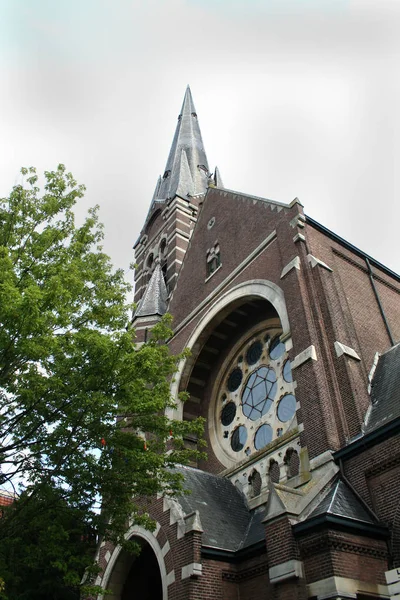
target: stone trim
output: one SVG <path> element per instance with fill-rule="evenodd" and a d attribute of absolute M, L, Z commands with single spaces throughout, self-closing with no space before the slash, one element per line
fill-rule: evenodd
<path fill-rule="evenodd" d="M 203 533 L 203 530 L 200 518 L 200 515 L 198 510 L 195 511 L 185 516 L 184 518 L 186 526 L 185 527 L 185 533 L 188 533 L 192 531 L 196 531 L 202 533 Z"/>
<path fill-rule="evenodd" d="M 134 536 L 141 538 L 148 542 L 156 557 L 160 571 L 162 587 L 163 600 L 168 600 L 168 595 L 167 586 L 175 581 L 174 570 L 167 575 L 164 559 L 160 545 L 154 534 L 142 527 L 134 524 L 125 534 L 125 538 L 129 539 Z M 106 568 L 102 575 L 101 584 L 103 588 L 107 588 L 115 565 L 122 550 L 121 546 L 116 546 L 109 560 Z M 99 594 L 96 600 L 105 600 L 104 594 Z M 173 581 L 171 581 L 171 573 L 173 576 Z"/>
<path fill-rule="evenodd" d="M 166 577 L 166 583 L 167 587 L 168 587 L 175 582 L 175 574 L 174 569 L 168 573 Z"/>
<path fill-rule="evenodd" d="M 280 277 L 281 279 L 290 271 L 294 268 L 300 270 L 300 258 L 299 256 L 295 256 L 283 269 Z"/>
<path fill-rule="evenodd" d="M 181 574 L 181 579 L 183 580 L 192 577 L 198 577 L 202 575 L 202 564 L 200 563 L 191 563 L 181 568 L 182 569 Z"/>
<path fill-rule="evenodd" d="M 216 269 L 207 277 L 206 276 L 205 283 L 207 283 L 222 267 L 222 263 L 220 263 Z"/>
<path fill-rule="evenodd" d="M 319 259 L 314 256 L 310 254 L 308 254 L 307 257 L 307 259 L 313 269 L 315 267 L 318 265 L 326 269 L 331 272 L 333 272 L 333 269 L 331 268 L 325 263 Z"/>
<path fill-rule="evenodd" d="M 169 252 L 165 258 L 168 260 L 168 259 L 174 252 L 179 251 L 185 254 L 187 250 L 187 248 L 182 248 L 179 246 L 174 246 L 170 252 Z"/>
<path fill-rule="evenodd" d="M 298 354 L 291 362 L 291 366 L 292 370 L 297 368 L 309 360 L 317 361 L 316 349 L 314 345 L 310 345 L 310 346 Z"/>
<path fill-rule="evenodd" d="M 172 498 L 168 497 L 163 497 L 163 511 L 165 512 L 170 511 L 170 516 L 169 523 L 171 526 L 177 523 L 177 539 L 181 539 L 185 535 L 186 529 L 184 517 L 185 517 L 183 510 L 181 506 L 178 501 Z"/>
<path fill-rule="evenodd" d="M 289 223 L 289 225 L 293 228 L 297 226 L 298 227 L 304 228 L 306 219 L 305 216 L 301 213 L 297 213 Z"/>
<path fill-rule="evenodd" d="M 168 539 L 162 548 L 161 551 L 163 557 L 165 557 L 168 553 L 170 550 L 170 545 Z"/>
<path fill-rule="evenodd" d="M 380 357 L 380 353 L 376 351 L 374 358 L 368 377 L 368 382 L 369 380 L 368 387 L 368 393 L 371 394 L 372 382 L 378 362 Z"/>
<path fill-rule="evenodd" d="M 318 600 L 334 598 L 357 598 L 357 594 L 366 594 L 372 597 L 381 596 L 386 597 L 389 595 L 387 586 L 353 579 L 333 576 L 307 585 L 308 597 L 316 597 Z"/>
<path fill-rule="evenodd" d="M 271 584 L 276 584 L 290 579 L 297 578 L 304 578 L 304 569 L 303 564 L 301 561 L 293 559 L 269 568 L 269 576 Z"/>
<path fill-rule="evenodd" d="M 305 242 L 306 240 L 305 236 L 301 233 L 297 233 L 293 238 L 293 242 L 296 243 L 300 241 Z"/>
<path fill-rule="evenodd" d="M 355 350 L 337 341 L 335 341 L 334 345 L 337 357 L 344 355 L 357 360 L 360 361 L 361 359 Z"/>

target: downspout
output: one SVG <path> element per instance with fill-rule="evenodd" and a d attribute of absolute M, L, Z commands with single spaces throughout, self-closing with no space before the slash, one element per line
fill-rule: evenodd
<path fill-rule="evenodd" d="M 374 278 L 369 259 L 365 255 L 365 260 L 368 270 L 369 277 L 370 279 L 374 294 L 379 307 L 380 311 L 382 317 L 392 346 L 396 345 L 395 344 L 386 316 L 382 305 L 380 299 L 375 283 Z"/>

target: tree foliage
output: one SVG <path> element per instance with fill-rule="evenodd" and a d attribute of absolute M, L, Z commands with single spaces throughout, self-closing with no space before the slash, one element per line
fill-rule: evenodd
<path fill-rule="evenodd" d="M 171 334 L 168 318 L 154 326 L 150 340 L 139 348 L 135 347 L 127 297 L 130 290 L 121 270 L 113 271 L 109 258 L 102 252 L 103 231 L 94 208 L 81 226 L 75 224 L 73 207 L 85 191 L 61 165 L 53 172 L 46 172 L 43 194 L 38 187 L 38 178 L 34 169 L 22 169 L 25 183 L 14 187 L 9 197 L 0 201 L 0 486 L 15 489 L 17 500 L 0 518 L 0 575 L 5 582 L 4 598 L 27 598 L 25 584 L 15 574 L 10 557 L 29 563 L 30 581 L 35 582 L 34 572 L 46 565 L 49 580 L 76 590 L 82 570 L 91 562 L 93 534 L 123 543 L 128 518 L 146 526 L 152 525 L 135 504 L 134 497 L 159 493 L 172 493 L 180 487 L 179 476 L 169 468 L 177 462 L 185 463 L 193 457 L 183 444 L 184 434 L 201 432 L 201 423 L 172 422 L 166 415 L 166 409 L 173 406 L 170 390 L 170 381 L 181 357 L 172 356 L 164 342 Z M 52 590 L 50 588 L 39 597 L 70 598 Z M 70 543 L 80 545 L 76 560 L 71 558 Z M 7 596 L 7 582 L 14 587 L 12 595 Z"/>

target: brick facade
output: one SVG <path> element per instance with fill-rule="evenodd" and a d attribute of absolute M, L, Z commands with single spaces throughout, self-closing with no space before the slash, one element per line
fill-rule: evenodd
<path fill-rule="evenodd" d="M 305 215 L 298 200 L 287 205 L 209 185 L 205 193 L 192 198 L 176 196 L 153 205 L 135 248 L 137 265 L 135 302 L 141 299 L 156 259 L 161 263 L 169 294 L 169 312 L 173 313 L 175 334 L 169 345 L 176 354 L 188 346 L 192 352 L 179 372 L 172 391 L 188 390 L 191 399 L 176 411 L 175 418 L 190 419 L 201 416 L 206 419 L 205 435 L 208 459 L 196 465 L 202 471 L 228 478 L 241 492 L 251 520 L 258 510 L 263 510 L 263 539 L 233 551 L 206 544 L 210 532 L 191 526 L 194 516 L 161 498 L 143 505 L 158 525 L 153 535 L 134 530 L 129 534 L 145 541 L 157 557 L 163 588 L 161 600 L 305 599 L 312 596 L 331 597 L 364 595 L 385 596 L 385 571 L 400 564 L 400 459 L 399 432 L 381 439 L 370 437 L 367 447 L 342 454 L 361 436 L 370 405 L 370 373 L 377 353 L 386 352 L 400 337 L 400 278 Z M 252 372 L 245 358 L 253 330 L 258 341 L 263 326 L 266 332 L 278 328 L 291 364 L 296 407 L 287 426 L 279 428 L 279 417 L 250 421 L 237 412 L 235 419 L 244 426 L 250 440 L 262 423 L 271 430 L 271 439 L 261 447 L 251 446 L 235 461 L 233 440 L 233 430 L 217 421 L 231 353 L 242 344 L 244 355 L 238 362 L 245 382 Z M 111 546 L 101 546 L 98 560 L 103 568 L 102 583 L 112 589 L 111 599 L 120 598 L 130 567 Z M 321 518 L 317 510 L 337 480 L 343 481 L 349 495 L 349 514 Z M 136 321 L 138 341 L 143 341 L 156 316 L 151 314 Z M 268 362 L 272 347 L 269 339 L 260 364 L 273 364 L 277 372 L 284 365 Z M 217 247 L 220 261 L 211 272 L 207 256 Z M 272 411 L 285 395 L 278 388 Z M 258 477 L 257 494 L 252 486 L 254 474 Z M 357 509 L 366 516 L 357 521 Z"/>

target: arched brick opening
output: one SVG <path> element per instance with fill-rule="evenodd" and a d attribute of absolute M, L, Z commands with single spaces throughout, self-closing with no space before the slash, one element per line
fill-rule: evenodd
<path fill-rule="evenodd" d="M 289 448 L 286 453 L 284 461 L 287 468 L 287 474 L 288 478 L 294 477 L 299 475 L 300 465 L 300 461 L 299 456 L 296 450 L 292 448 Z"/>
<path fill-rule="evenodd" d="M 149 532 L 138 526 L 133 526 L 125 536 L 140 544 L 141 552 L 136 556 L 118 547 L 114 551 L 110 559 L 101 582 L 103 587 L 111 592 L 105 596 L 99 596 L 98 600 L 152 600 L 167 600 L 168 596 L 167 589 L 167 577 L 164 560 L 161 549 L 155 537 Z"/>
<path fill-rule="evenodd" d="M 269 475 L 271 482 L 275 483 L 279 483 L 280 479 L 280 468 L 278 464 L 275 460 L 271 459 L 269 467 Z"/>

